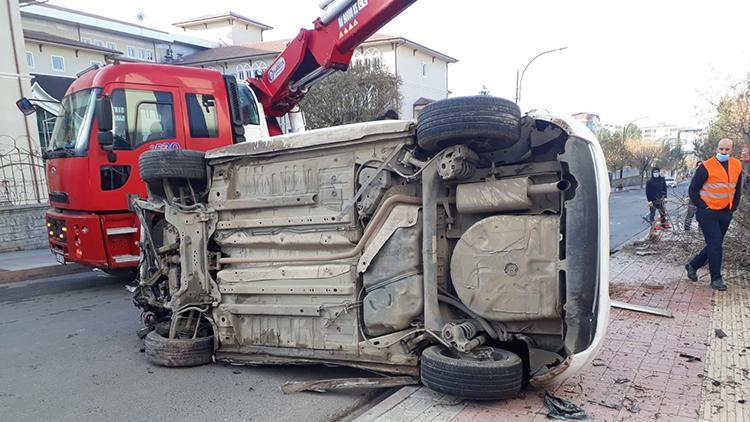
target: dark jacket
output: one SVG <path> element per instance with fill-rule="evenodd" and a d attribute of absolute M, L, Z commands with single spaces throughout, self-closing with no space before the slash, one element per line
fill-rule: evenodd
<path fill-rule="evenodd" d="M 700 191 L 708 177 L 708 172 L 704 166 L 699 166 L 696 170 L 689 186 L 688 192 L 691 202 L 696 205 L 696 207 L 703 209 L 707 209 L 707 204 L 700 198 Z M 737 181 L 732 210 L 730 211 L 735 211 L 740 203 L 742 190 L 742 182 L 743 176 L 741 174 Z M 723 162 L 721 163 L 725 170 L 728 170 L 728 162 Z"/>
<path fill-rule="evenodd" d="M 650 178 L 646 185 L 646 196 L 648 201 L 650 202 L 661 199 L 667 196 L 667 187 L 666 182 L 664 177 L 660 176 L 657 178 Z"/>

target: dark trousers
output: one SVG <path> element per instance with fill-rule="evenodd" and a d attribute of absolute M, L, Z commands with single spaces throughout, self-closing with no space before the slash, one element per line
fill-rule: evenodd
<path fill-rule="evenodd" d="M 728 211 L 717 211 L 698 208 L 696 212 L 697 219 L 704 236 L 706 245 L 700 253 L 693 258 L 690 262 L 691 267 L 696 270 L 700 268 L 708 262 L 712 281 L 721 279 L 721 267 L 723 252 L 723 240 L 731 222 L 732 216 L 732 212 Z"/>
<path fill-rule="evenodd" d="M 666 211 L 664 207 L 664 200 L 655 200 L 651 202 L 649 214 L 649 222 L 653 222 L 657 209 L 658 209 L 660 216 L 660 220 L 662 224 L 666 224 Z"/>

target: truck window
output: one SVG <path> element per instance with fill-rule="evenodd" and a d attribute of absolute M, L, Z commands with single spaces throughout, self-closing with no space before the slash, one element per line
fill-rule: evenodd
<path fill-rule="evenodd" d="M 255 97 L 246 84 L 242 83 L 238 83 L 240 112 L 243 125 L 259 125 L 260 123 L 259 114 L 257 109 Z"/>
<path fill-rule="evenodd" d="M 115 89 L 111 95 L 111 99 L 113 111 L 113 123 L 114 145 L 115 149 L 133 149 L 144 143 L 154 141 L 177 138 L 175 132 L 173 98 L 171 93 L 155 91 L 126 89 Z"/>
<path fill-rule="evenodd" d="M 186 100 L 190 134 L 192 138 L 218 138 L 218 121 L 216 111 L 216 105 L 214 96 L 206 94 L 186 94 Z"/>

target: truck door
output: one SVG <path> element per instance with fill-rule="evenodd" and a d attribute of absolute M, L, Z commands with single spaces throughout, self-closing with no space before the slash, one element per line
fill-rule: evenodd
<path fill-rule="evenodd" d="M 109 154 L 100 148 L 93 147 L 89 149 L 92 159 L 91 180 L 100 180 L 101 194 L 97 199 L 99 203 L 106 204 L 111 209 L 127 209 L 127 194 L 138 193 L 145 196 L 145 185 L 141 182 L 138 167 L 138 159 L 144 151 L 155 149 L 175 149 L 184 147 L 179 140 L 184 138 L 183 128 L 180 121 L 176 120 L 175 111 L 181 109 L 181 101 L 177 89 L 170 87 L 128 84 L 124 85 L 117 84 L 106 89 L 111 99 L 113 118 L 113 154 Z"/>

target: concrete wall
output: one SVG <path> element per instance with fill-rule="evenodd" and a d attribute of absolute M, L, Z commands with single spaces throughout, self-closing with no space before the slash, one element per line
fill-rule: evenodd
<path fill-rule="evenodd" d="M 44 212 L 49 206 L 45 204 L 43 205 L 4 207 L 0 208 L 0 252 L 5 252 L 21 250 L 42 249 L 48 245 L 44 220 Z"/>
<path fill-rule="evenodd" d="M 30 77 L 27 71 L 24 42 L 22 31 L 20 14 L 17 0 L 0 0 L 0 58 L 0 91 L 3 99 L 0 103 L 0 147 L 10 147 L 15 145 L 26 150 L 38 150 L 35 117 L 25 118 L 15 106 L 15 101 L 23 96 L 30 97 Z"/>

